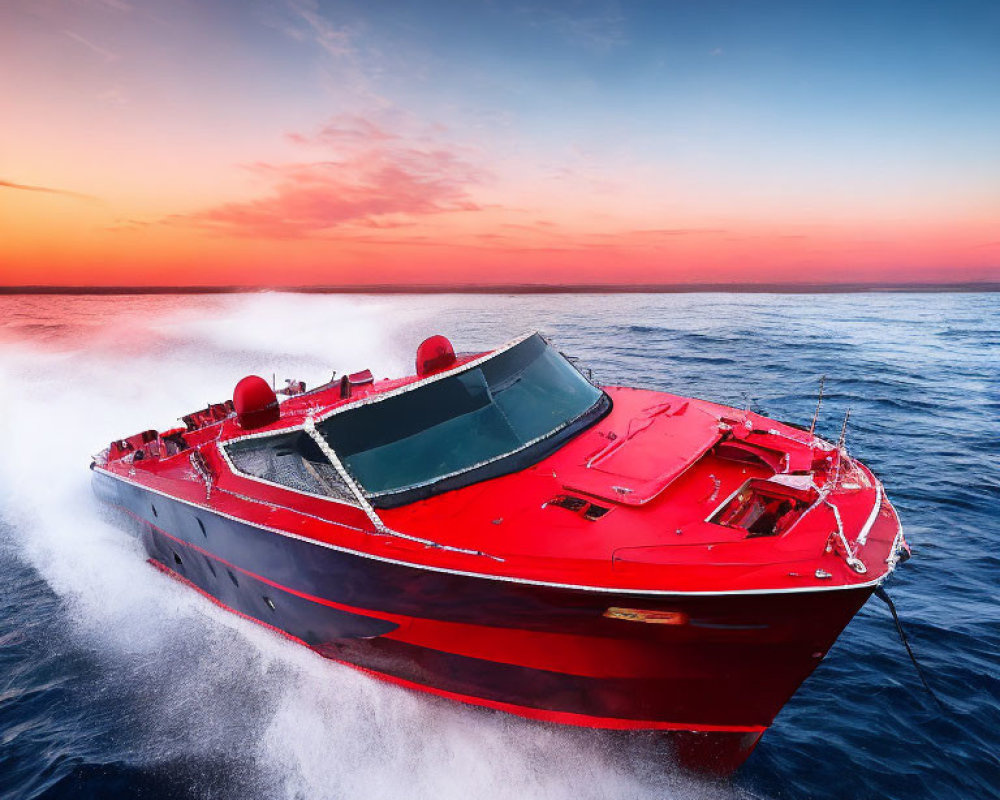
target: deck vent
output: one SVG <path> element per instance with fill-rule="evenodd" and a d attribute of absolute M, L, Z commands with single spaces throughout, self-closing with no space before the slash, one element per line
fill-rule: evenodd
<path fill-rule="evenodd" d="M 580 514 L 585 518 L 591 521 L 595 521 L 601 518 L 610 511 L 610 508 L 598 505 L 582 498 L 568 495 L 558 495 L 544 505 L 549 506 L 554 506 L 566 509 L 575 513 Z"/>
<path fill-rule="evenodd" d="M 206 528 L 202 520 L 196 517 L 196 520 L 203 537 L 207 538 L 207 533 Z"/>
<path fill-rule="evenodd" d="M 238 588 L 239 586 L 238 580 L 232 571 L 227 570 L 229 576 L 234 586 Z"/>
<path fill-rule="evenodd" d="M 546 503 L 547 506 L 557 506 L 575 512 L 579 512 L 587 506 L 588 502 L 581 498 L 564 495 L 559 495 Z"/>
<path fill-rule="evenodd" d="M 273 611 L 275 610 L 275 604 L 271 598 L 265 595 L 263 598 L 266 605 Z"/>
<path fill-rule="evenodd" d="M 179 555 L 175 552 L 173 552 L 173 557 L 175 564 L 179 566 L 183 564 L 182 560 Z"/>

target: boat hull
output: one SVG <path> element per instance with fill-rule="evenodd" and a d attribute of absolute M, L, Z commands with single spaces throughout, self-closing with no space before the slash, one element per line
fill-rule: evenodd
<path fill-rule="evenodd" d="M 323 655 L 408 687 L 549 722 L 610 729 L 675 731 L 678 735 L 678 754 L 691 764 L 725 773 L 738 766 L 785 703 L 816 666 L 872 591 L 871 587 L 815 592 L 652 596 L 523 583 L 434 570 L 333 548 L 304 538 L 288 536 L 152 491 L 95 469 L 93 486 L 99 498 L 129 514 L 151 560 L 233 611 L 280 631 Z M 609 609 L 639 609 L 655 622 L 608 616 Z"/>

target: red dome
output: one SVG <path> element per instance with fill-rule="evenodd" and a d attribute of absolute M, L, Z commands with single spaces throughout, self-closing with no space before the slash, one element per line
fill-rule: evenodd
<path fill-rule="evenodd" d="M 456 362 L 456 356 L 452 345 L 448 338 L 441 335 L 434 335 L 423 341 L 418 347 L 416 357 L 416 372 L 419 377 L 425 377 L 436 372 L 449 368 Z"/>
<path fill-rule="evenodd" d="M 244 428 L 251 429 L 261 427 L 272 423 L 278 420 L 280 415 L 277 399 L 273 390 L 264 379 L 258 376 L 252 375 L 243 378 L 237 384 L 234 390 L 233 401 L 240 425 Z"/>

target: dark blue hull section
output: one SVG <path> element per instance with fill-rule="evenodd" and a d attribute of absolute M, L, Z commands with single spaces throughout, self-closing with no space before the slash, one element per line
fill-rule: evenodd
<path fill-rule="evenodd" d="M 161 495 L 95 470 L 93 474 L 94 491 L 101 500 L 126 510 L 132 516 L 167 535 L 178 544 L 196 547 L 210 556 L 295 591 L 355 608 L 411 617 L 552 632 L 592 634 L 595 621 L 622 596 L 510 582 L 430 570 L 344 552 L 303 539 L 282 535 Z M 155 544 L 149 555 L 172 569 L 174 560 L 166 544 Z M 193 574 L 175 570 L 204 588 L 216 580 L 196 581 Z M 221 596 L 214 588 L 209 592 L 228 604 L 226 596 L 234 600 L 243 594 Z M 642 598 L 648 607 L 651 598 Z"/>
<path fill-rule="evenodd" d="M 868 596 L 869 590 L 788 596 L 758 595 L 734 597 L 648 596 L 591 592 L 446 573 L 367 557 L 276 533 L 145 489 L 94 470 L 94 490 L 101 500 L 125 510 L 138 523 L 146 550 L 153 559 L 230 608 L 299 639 L 324 656 L 359 666 L 398 680 L 469 699 L 546 713 L 581 715 L 579 724 L 606 724 L 610 720 L 656 723 L 632 727 L 750 728 L 766 726 L 816 664 L 816 652 L 824 652 Z M 519 665 L 517 652 L 503 658 L 479 658 L 426 647 L 391 636 L 401 623 L 398 617 L 464 624 L 539 635 L 535 649 L 548 633 L 593 637 L 594 644 L 622 643 L 622 660 L 608 675 L 594 677 L 592 664 L 580 674 Z M 685 627 L 624 623 L 603 617 L 609 605 L 680 611 L 691 619 Z M 621 669 L 636 642 L 653 649 L 664 669 L 623 677 Z"/>

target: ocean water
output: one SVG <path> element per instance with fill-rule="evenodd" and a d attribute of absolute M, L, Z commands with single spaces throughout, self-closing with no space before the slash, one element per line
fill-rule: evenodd
<path fill-rule="evenodd" d="M 312 296 L 263 294 L 235 296 L 81 297 L 0 297 L 0 798 L 545 798 L 1000 798 L 1000 297 L 991 294 L 457 296 Z M 134 541 L 103 516 L 89 492 L 89 456 L 115 438 L 150 427 L 171 428 L 179 414 L 228 397 L 237 379 L 250 372 L 319 382 L 338 372 L 371 367 L 379 377 L 410 371 L 415 345 L 429 333 L 444 332 L 461 351 L 491 348 L 528 329 L 538 329 L 593 370 L 600 382 L 647 386 L 754 408 L 780 419 L 809 424 L 820 374 L 827 378 L 819 431 L 835 439 L 849 407 L 848 447 L 882 477 L 915 553 L 887 585 L 944 713 L 924 693 L 884 607 L 873 598 L 854 620 L 818 669 L 788 704 L 743 769 L 727 782 L 700 779 L 678 772 L 655 739 L 552 727 L 408 692 L 334 664 L 223 611 L 149 567 Z"/>

